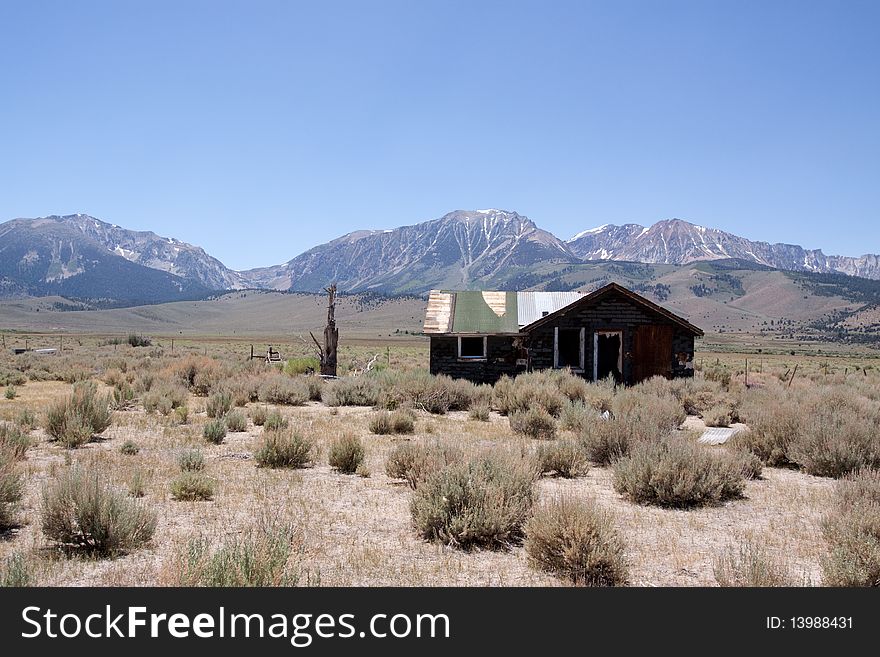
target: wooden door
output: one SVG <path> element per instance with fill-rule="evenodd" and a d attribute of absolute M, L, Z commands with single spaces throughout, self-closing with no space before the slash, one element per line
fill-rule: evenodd
<path fill-rule="evenodd" d="M 669 378 L 672 372 L 673 348 L 673 327 L 668 325 L 638 325 L 634 332 L 632 358 L 633 383 L 637 383 L 643 380 L 657 375 Z"/>

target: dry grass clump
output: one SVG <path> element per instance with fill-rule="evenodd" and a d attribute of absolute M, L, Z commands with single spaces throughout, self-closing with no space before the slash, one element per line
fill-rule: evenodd
<path fill-rule="evenodd" d="M 518 412 L 523 412 L 535 408 L 541 408 L 554 417 L 559 415 L 567 399 L 546 373 L 534 372 L 520 375 L 514 378 L 503 375 L 494 386 L 494 404 L 502 414 L 507 415 Z"/>
<path fill-rule="evenodd" d="M 177 457 L 177 464 L 181 471 L 188 472 L 197 472 L 203 470 L 205 466 L 205 462 L 203 453 L 200 449 L 194 448 L 182 450 Z"/>
<path fill-rule="evenodd" d="M 536 455 L 539 472 L 543 474 L 551 474 L 564 478 L 571 478 L 581 476 L 587 472 L 589 468 L 588 460 L 582 447 L 577 441 L 565 439 L 553 441 L 541 444 L 538 448 Z"/>
<path fill-rule="evenodd" d="M 328 464 L 340 472 L 346 474 L 354 474 L 362 464 L 365 457 L 365 450 L 362 442 L 358 437 L 348 434 L 344 434 L 331 442 L 328 458 Z"/>
<path fill-rule="evenodd" d="M 251 419 L 255 426 L 263 426 L 265 423 L 269 414 L 269 408 L 266 406 L 256 406 L 249 411 Z"/>
<path fill-rule="evenodd" d="M 525 524 L 525 547 L 531 565 L 536 569 L 554 574 L 578 586 L 624 586 L 628 579 L 628 568 L 624 552 L 624 547 L 610 515 L 601 511 L 591 502 L 561 497 L 540 505 Z"/>
<path fill-rule="evenodd" d="M 207 396 L 220 381 L 226 378 L 219 364 L 215 359 L 205 356 L 187 355 L 169 367 L 169 373 L 172 378 L 189 389 L 195 394 L 201 396 Z"/>
<path fill-rule="evenodd" d="M 880 426 L 870 418 L 841 406 L 822 406 L 813 408 L 812 413 L 802 419 L 799 437 L 789 448 L 791 459 L 802 467 L 807 473 L 818 476 L 840 477 L 863 468 L 880 468 Z"/>
<path fill-rule="evenodd" d="M 289 420 L 278 411 L 274 410 L 267 414 L 263 423 L 264 431 L 275 431 L 288 428 Z"/>
<path fill-rule="evenodd" d="M 16 455 L 13 449 L 0 447 L 0 530 L 15 525 L 14 516 L 17 505 L 22 498 L 24 490 L 24 483 L 23 478 L 16 464 Z"/>
<path fill-rule="evenodd" d="M 636 387 L 618 392 L 612 400 L 611 414 L 615 417 L 624 419 L 633 424 L 639 424 L 654 427 L 662 434 L 676 429 L 686 420 L 686 415 L 677 400 L 670 395 L 659 396 L 641 391 Z"/>
<path fill-rule="evenodd" d="M 454 463 L 460 462 L 464 457 L 464 452 L 457 446 L 444 441 L 435 441 L 427 444 L 421 443 L 403 442 L 396 445 L 391 451 L 386 459 L 385 470 L 389 478 L 404 479 L 412 489 L 416 489 L 426 480 L 429 475 Z"/>
<path fill-rule="evenodd" d="M 397 410 L 392 412 L 384 411 L 379 411 L 374 414 L 370 420 L 369 425 L 369 429 L 372 433 L 380 435 L 399 434 L 412 434 L 415 429 L 415 418 L 411 412 L 404 410 Z"/>
<path fill-rule="evenodd" d="M 839 477 L 862 468 L 880 466 L 880 410 L 876 402 L 854 393 L 849 387 L 827 386 L 812 390 L 791 390 L 777 386 L 762 391 L 750 392 L 743 407 L 744 418 L 751 429 L 736 437 L 737 442 L 753 452 L 765 463 L 772 466 L 794 465 L 815 476 Z"/>
<path fill-rule="evenodd" d="M 258 467 L 283 468 L 303 468 L 316 458 L 317 446 L 314 440 L 294 430 L 280 430 L 265 431 L 260 444 L 254 453 L 254 457 Z"/>
<path fill-rule="evenodd" d="M 707 427 L 727 427 L 734 422 L 732 409 L 728 405 L 718 404 L 703 412 L 703 419 Z"/>
<path fill-rule="evenodd" d="M 174 410 L 181 407 L 185 407 L 189 394 L 187 389 L 179 384 L 173 384 L 167 383 L 154 386 L 142 396 L 145 412 L 157 412 L 163 415 L 167 416 Z"/>
<path fill-rule="evenodd" d="M 363 376 L 341 378 L 325 385 L 322 392 L 322 399 L 326 405 L 333 407 L 344 406 L 377 406 L 382 389 L 376 375 L 361 375 Z"/>
<path fill-rule="evenodd" d="M 22 429 L 19 425 L 0 421 L 0 452 L 9 452 L 16 459 L 23 459 L 27 450 L 34 444 L 27 432 Z"/>
<path fill-rule="evenodd" d="M 209 442 L 215 444 L 221 444 L 227 435 L 227 428 L 223 418 L 218 418 L 210 421 L 203 427 L 203 437 Z"/>
<path fill-rule="evenodd" d="M 232 407 L 233 398 L 230 392 L 225 390 L 221 390 L 210 395 L 206 404 L 206 413 L 209 418 L 221 418 L 229 412 Z"/>
<path fill-rule="evenodd" d="M 451 464 L 431 474 L 415 490 L 411 504 L 412 518 L 420 536 L 464 549 L 506 547 L 521 540 L 523 525 L 531 510 L 534 498 L 533 484 L 535 479 L 533 464 L 519 455 L 491 452 Z"/>
<path fill-rule="evenodd" d="M 487 402 L 482 401 L 477 403 L 472 404 L 469 410 L 469 418 L 477 421 L 486 422 L 489 420 L 491 411 L 491 405 Z"/>
<path fill-rule="evenodd" d="M 259 387 L 260 379 L 255 376 L 238 376 L 231 381 L 227 381 L 224 385 L 224 390 L 231 395 L 233 405 L 236 407 L 242 407 L 251 402 L 256 402 L 259 398 Z"/>
<path fill-rule="evenodd" d="M 183 470 L 170 483 L 170 489 L 173 499 L 180 501 L 209 501 L 213 498 L 214 492 L 214 483 L 212 479 L 200 471 Z"/>
<path fill-rule="evenodd" d="M 270 376 L 259 385 L 258 397 L 261 402 L 282 405 L 297 406 L 305 404 L 310 398 L 309 387 L 305 381 L 299 378 L 294 379 L 280 374 Z"/>
<path fill-rule="evenodd" d="M 75 448 L 91 440 L 94 435 L 101 433 L 111 425 L 112 417 L 110 396 L 102 397 L 97 396 L 97 388 L 94 382 L 75 383 L 72 395 L 54 402 L 48 408 L 44 424 L 47 433 L 55 440 L 70 448 Z"/>
<path fill-rule="evenodd" d="M 241 411 L 234 410 L 227 413 L 225 417 L 225 424 L 229 432 L 243 432 L 247 430 L 247 419 Z"/>
<path fill-rule="evenodd" d="M 823 534 L 830 548 L 821 561 L 824 584 L 830 586 L 880 586 L 880 471 L 868 469 L 848 475 L 837 482 L 832 508 L 823 519 Z"/>
<path fill-rule="evenodd" d="M 389 372 L 385 371 L 375 377 L 380 389 L 376 405 L 391 410 L 399 408 L 419 408 L 434 414 L 443 414 L 453 410 L 468 410 L 472 402 L 477 397 L 477 390 L 473 383 L 464 379 L 453 379 L 445 375 L 432 375 L 426 372 L 411 371 L 405 372 Z M 481 392 L 481 398 L 485 399 L 487 393 Z"/>
<path fill-rule="evenodd" d="M 62 547 L 81 550 L 100 556 L 110 556 L 131 551 L 148 542 L 155 532 L 157 518 L 156 513 L 140 503 L 128 497 L 125 492 L 112 487 L 95 472 L 75 466 L 63 472 L 44 488 L 41 513 L 41 525 L 43 533 Z"/>
<path fill-rule="evenodd" d="M 35 578 L 34 567 L 31 559 L 19 552 L 16 552 L 7 557 L 0 565 L 0 587 L 28 587 L 33 585 Z"/>
<path fill-rule="evenodd" d="M 716 558 L 713 569 L 716 582 L 722 587 L 783 587 L 794 586 L 798 584 L 785 564 L 771 556 L 764 546 L 750 540 L 745 540 L 737 547 L 729 546 Z"/>
<path fill-rule="evenodd" d="M 741 497 L 745 487 L 745 479 L 740 458 L 724 452 L 712 453 L 702 446 L 685 439 L 670 437 L 659 441 L 646 441 L 636 444 L 628 455 L 616 461 L 613 466 L 613 483 L 615 490 L 637 503 L 677 508 L 687 508 L 717 504 L 726 500 Z"/>
<path fill-rule="evenodd" d="M 546 440 L 551 440 L 556 437 L 557 425 L 556 420 L 547 411 L 540 407 L 534 407 L 524 411 L 515 411 L 510 413 L 508 417 L 511 430 L 516 433 L 535 439 Z"/>
<path fill-rule="evenodd" d="M 559 424 L 562 429 L 580 433 L 586 428 L 590 418 L 595 417 L 597 413 L 592 407 L 588 407 L 584 402 L 578 401 L 568 401 L 562 408 L 559 418 Z"/>
<path fill-rule="evenodd" d="M 263 520 L 240 535 L 228 538 L 220 546 L 215 548 L 211 539 L 204 537 L 191 539 L 177 551 L 170 569 L 173 585 L 191 587 L 197 586 L 214 587 L 248 587 L 293 586 L 298 583 L 299 574 L 293 557 L 298 554 L 302 544 L 301 532 L 292 525 L 274 520 Z"/>

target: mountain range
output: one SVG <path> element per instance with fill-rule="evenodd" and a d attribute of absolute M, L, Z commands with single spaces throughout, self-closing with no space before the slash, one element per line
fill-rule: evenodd
<path fill-rule="evenodd" d="M 668 265 L 730 260 L 752 267 L 822 274 L 839 274 L 880 280 L 880 256 L 868 254 L 858 257 L 836 256 L 794 245 L 760 242 L 676 219 L 660 221 L 649 227 L 633 224 L 605 225 L 583 231 L 564 242 L 526 217 L 510 210 L 453 211 L 438 219 L 392 229 L 355 231 L 304 252 L 283 264 L 236 272 L 197 246 L 150 232 L 129 230 L 84 214 L 13 220 L 0 224 L 0 297 L 59 295 L 108 306 L 204 298 L 222 290 L 257 288 L 284 291 L 317 292 L 334 280 L 343 291 L 372 291 L 393 294 L 423 294 L 431 288 L 465 288 L 554 289 L 584 283 L 571 273 L 597 260 Z"/>

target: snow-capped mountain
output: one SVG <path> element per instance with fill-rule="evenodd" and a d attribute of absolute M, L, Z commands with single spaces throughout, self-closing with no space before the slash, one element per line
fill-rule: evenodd
<path fill-rule="evenodd" d="M 189 279 L 209 289 L 239 289 L 246 285 L 238 273 L 228 268 L 215 258 L 207 254 L 202 248 L 171 238 L 162 237 L 150 231 L 134 231 L 104 222 L 85 214 L 44 217 L 41 221 L 53 221 L 76 229 L 106 249 L 132 262 Z"/>
<path fill-rule="evenodd" d="M 865 278 L 880 279 L 880 256 L 869 254 L 858 257 L 825 255 L 821 250 L 808 250 L 796 245 L 753 241 L 716 229 L 708 228 L 677 219 L 659 221 L 650 227 L 633 224 L 618 226 L 608 224 L 579 233 L 566 242 L 572 252 L 584 260 L 615 260 L 661 264 L 687 264 L 695 261 L 734 258 L 753 262 L 781 270 L 817 272 L 821 273 L 836 272 Z"/>
<path fill-rule="evenodd" d="M 510 211 L 489 209 L 473 211 L 454 211 L 438 219 L 390 230 L 356 231 L 309 250 L 283 265 L 241 273 L 247 280 L 262 287 L 308 291 L 319 290 L 335 279 L 342 289 L 421 293 L 433 287 L 461 288 L 477 284 L 491 285 L 509 277 L 513 273 L 544 264 L 577 263 L 578 259 L 558 237 L 540 229 L 526 217 Z"/>

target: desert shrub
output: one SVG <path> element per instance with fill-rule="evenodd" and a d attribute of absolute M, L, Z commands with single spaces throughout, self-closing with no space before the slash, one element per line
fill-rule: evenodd
<path fill-rule="evenodd" d="M 869 419 L 849 409 L 838 406 L 822 405 L 813 408 L 811 412 L 802 419 L 799 437 L 789 447 L 790 458 L 801 466 L 807 473 L 818 476 L 839 477 L 863 468 L 880 468 L 880 428 Z"/>
<path fill-rule="evenodd" d="M 720 383 L 701 378 L 691 377 L 678 378 L 671 380 L 667 380 L 661 377 L 655 377 L 641 384 L 649 388 L 655 381 L 662 381 L 661 388 L 671 394 L 678 400 L 687 415 L 701 415 L 710 408 L 719 404 L 725 394 Z"/>
<path fill-rule="evenodd" d="M 187 406 L 183 405 L 178 407 L 174 409 L 173 417 L 173 421 L 179 425 L 183 425 L 188 422 L 189 414 L 189 410 Z"/>
<path fill-rule="evenodd" d="M 559 440 L 540 444 L 536 456 L 540 474 L 553 473 L 557 476 L 565 478 L 577 477 L 585 474 L 589 467 L 586 455 L 578 442 L 571 440 Z"/>
<path fill-rule="evenodd" d="M 37 419 L 36 415 L 32 410 L 25 408 L 19 412 L 15 419 L 15 423 L 24 430 L 29 432 L 29 431 L 37 426 Z"/>
<path fill-rule="evenodd" d="M 484 402 L 480 402 L 478 403 L 472 404 L 469 410 L 469 419 L 485 422 L 488 421 L 490 417 L 491 408 L 489 404 Z"/>
<path fill-rule="evenodd" d="M 181 586 L 238 587 L 295 586 L 298 582 L 298 576 L 293 559 L 301 544 L 301 533 L 292 525 L 272 520 L 263 520 L 240 536 L 229 537 L 215 550 L 213 540 L 206 537 L 192 539 L 177 553 L 173 569 L 175 579 L 174 584 Z"/>
<path fill-rule="evenodd" d="M 320 372 L 320 361 L 315 357 L 290 358 L 285 364 L 283 369 L 284 373 L 290 376 L 299 375 L 315 372 Z"/>
<path fill-rule="evenodd" d="M 559 415 L 565 403 L 566 398 L 559 389 L 539 373 L 527 373 L 511 379 L 505 375 L 495 384 L 495 405 L 501 413 L 507 415 L 517 412 L 523 412 L 539 407 L 554 417 Z"/>
<path fill-rule="evenodd" d="M 24 385 L 29 378 L 21 372 L 4 370 L 0 370 L 0 385 L 5 386 L 19 386 Z"/>
<path fill-rule="evenodd" d="M 624 546 L 614 526 L 611 516 L 597 509 L 593 503 L 562 497 L 540 505 L 525 524 L 525 548 L 530 562 L 536 569 L 554 574 L 576 585 L 583 586 L 618 586 L 626 584 L 628 577 L 628 568 L 624 553 Z"/>
<path fill-rule="evenodd" d="M 181 471 L 188 472 L 197 472 L 203 470 L 205 466 L 205 462 L 203 452 L 199 449 L 191 449 L 183 449 L 177 456 L 177 464 Z"/>
<path fill-rule="evenodd" d="M 324 382 L 319 376 L 309 376 L 304 378 L 304 382 L 307 390 L 309 400 L 319 402 L 322 398 Z"/>
<path fill-rule="evenodd" d="M 57 477 L 44 488 L 41 513 L 41 528 L 46 537 L 65 547 L 79 549 L 102 556 L 110 556 L 130 551 L 148 542 L 154 534 L 157 518 L 156 513 L 127 496 L 123 491 L 117 490 L 102 480 L 96 472 L 90 472 L 74 466 Z"/>
<path fill-rule="evenodd" d="M 556 436 L 557 425 L 554 419 L 547 411 L 540 407 L 534 407 L 524 411 L 514 411 L 508 415 L 511 430 L 515 433 L 521 434 L 535 439 L 548 440 L 554 439 Z"/>
<path fill-rule="evenodd" d="M 456 446 L 442 441 L 437 441 L 427 444 L 404 442 L 397 444 L 391 451 L 386 459 L 385 470 L 389 478 L 404 479 L 411 488 L 415 489 L 432 473 L 454 463 L 460 462 L 464 457 L 462 450 Z"/>
<path fill-rule="evenodd" d="M 800 436 L 802 414 L 808 411 L 789 392 L 778 390 L 774 392 L 751 393 L 743 407 L 744 419 L 749 426 L 749 431 L 738 434 L 735 441 L 755 453 L 764 463 L 770 466 L 794 465 L 790 453 L 790 447 Z"/>
<path fill-rule="evenodd" d="M 411 511 L 415 526 L 422 537 L 465 549 L 477 547 L 496 548 L 508 546 L 521 538 L 523 524 L 530 513 L 534 498 L 533 485 L 535 477 L 532 463 L 518 456 L 494 452 L 451 464 L 430 474 L 415 490 L 411 504 Z"/>
<path fill-rule="evenodd" d="M 25 555 L 20 552 L 16 552 L 4 559 L 0 568 L 0 587 L 27 587 L 32 585 L 35 579 L 33 563 Z"/>
<path fill-rule="evenodd" d="M 589 418 L 594 417 L 596 413 L 592 408 L 588 408 L 582 401 L 568 401 L 562 408 L 559 419 L 560 428 L 580 433 L 585 429 Z"/>
<path fill-rule="evenodd" d="M 172 377 L 189 389 L 196 395 L 207 396 L 211 390 L 223 377 L 219 365 L 214 359 L 204 356 L 188 355 L 176 362 L 171 368 Z"/>
<path fill-rule="evenodd" d="M 314 460 L 317 449 L 315 441 L 296 431 L 275 430 L 264 432 L 261 443 L 254 453 L 254 457 L 259 467 L 283 468 L 302 468 Z"/>
<path fill-rule="evenodd" d="M 410 434 L 414 432 L 415 425 L 413 416 L 410 412 L 402 410 L 397 410 L 392 412 L 384 411 L 379 411 L 374 414 L 369 423 L 369 428 L 372 433 L 381 435 L 394 434 Z"/>
<path fill-rule="evenodd" d="M 140 450 L 138 446 L 134 441 L 130 440 L 126 440 L 120 447 L 119 451 L 124 455 L 129 456 L 133 456 L 138 454 Z"/>
<path fill-rule="evenodd" d="M 113 407 L 118 410 L 130 409 L 135 398 L 135 390 L 127 383 L 123 383 L 114 387 L 112 391 L 113 403 Z"/>
<path fill-rule="evenodd" d="M 16 459 L 20 459 L 24 457 L 27 450 L 31 447 L 33 443 L 29 435 L 22 428 L 15 424 L 0 422 L 0 451 L 8 452 Z"/>
<path fill-rule="evenodd" d="M 16 465 L 16 457 L 13 449 L 1 448 L 0 453 L 0 529 L 4 529 L 14 524 L 14 515 L 16 507 L 23 495 L 24 489 L 24 484 L 22 476 Z"/>
<path fill-rule="evenodd" d="M 247 430 L 247 419 L 242 412 L 235 410 L 237 411 L 230 411 L 225 418 L 226 427 L 231 432 L 242 432 Z"/>
<path fill-rule="evenodd" d="M 234 379 L 225 383 L 224 388 L 232 397 L 232 402 L 235 407 L 242 407 L 251 402 L 257 401 L 259 397 L 259 379 L 252 376 L 239 376 Z"/>
<path fill-rule="evenodd" d="M 738 466 L 743 476 L 747 480 L 753 480 L 761 477 L 763 470 L 763 463 L 759 457 L 749 450 L 735 444 L 727 446 L 727 457 L 731 463 Z"/>
<path fill-rule="evenodd" d="M 232 394 L 225 390 L 211 394 L 206 404 L 206 413 L 209 418 L 222 418 L 225 414 L 229 412 L 232 406 Z"/>
<path fill-rule="evenodd" d="M 9 385 L 6 389 L 4 395 L 7 400 L 14 400 L 16 396 L 16 390 L 15 386 Z"/>
<path fill-rule="evenodd" d="M 611 413 L 614 417 L 623 419 L 634 425 L 641 425 L 654 428 L 663 433 L 677 429 L 686 419 L 686 415 L 677 399 L 670 395 L 659 396 L 643 392 L 640 388 L 636 387 L 618 392 L 613 398 L 611 406 Z"/>
<path fill-rule="evenodd" d="M 381 390 L 379 383 L 375 375 L 363 375 L 355 377 L 347 377 L 336 380 L 324 386 L 322 396 L 324 403 L 331 407 L 342 406 L 373 406 L 377 405 Z"/>
<path fill-rule="evenodd" d="M 45 429 L 52 438 L 71 448 L 76 447 L 89 441 L 93 435 L 101 433 L 111 425 L 110 397 L 98 397 L 96 385 L 92 382 L 75 384 L 72 395 L 54 402 L 48 408 L 45 421 Z"/>
<path fill-rule="evenodd" d="M 682 438 L 667 438 L 659 441 L 642 441 L 633 446 L 628 455 L 616 461 L 613 466 L 613 481 L 615 490 L 636 503 L 678 508 L 710 505 L 741 496 L 745 486 L 745 481 L 740 463 L 725 453 L 711 453 L 704 447 Z"/>
<path fill-rule="evenodd" d="M 712 365 L 704 367 L 702 372 L 705 379 L 709 381 L 714 381 L 719 383 L 726 389 L 730 384 L 732 376 L 730 371 L 725 365 Z"/>
<path fill-rule="evenodd" d="M 147 478 L 142 470 L 138 469 L 135 470 L 129 475 L 127 483 L 128 491 L 129 496 L 135 498 L 145 497 L 147 485 Z"/>
<path fill-rule="evenodd" d="M 259 400 L 265 403 L 296 406 L 305 404 L 309 399 L 309 388 L 305 381 L 300 378 L 295 379 L 276 373 L 260 384 L 258 394 Z"/>
<path fill-rule="evenodd" d="M 796 584 L 787 566 L 783 563 L 773 558 L 765 548 L 755 542 L 748 540 L 741 543 L 738 547 L 730 546 L 716 558 L 714 565 L 714 577 L 720 587 L 781 587 L 792 586 Z"/>
<path fill-rule="evenodd" d="M 463 379 L 453 379 L 445 375 L 432 375 L 426 372 L 410 371 L 401 373 L 393 372 L 384 372 L 374 377 L 379 389 L 376 405 L 389 410 L 412 407 L 422 409 L 434 414 L 443 414 L 452 410 L 468 410 L 476 392 L 476 388 L 470 381 Z"/>
<path fill-rule="evenodd" d="M 707 427 L 727 427 L 733 422 L 732 417 L 732 413 L 730 407 L 723 404 L 717 404 L 703 412 L 703 419 Z"/>
<path fill-rule="evenodd" d="M 143 404 L 146 412 L 157 412 L 163 415 L 168 415 L 175 409 L 185 406 L 188 398 L 188 390 L 180 384 L 162 384 L 153 387 L 143 395 Z"/>
<path fill-rule="evenodd" d="M 170 488 L 173 499 L 180 501 L 208 501 L 213 498 L 214 490 L 214 484 L 213 480 L 202 472 L 184 471 L 175 476 L 170 483 Z"/>
<path fill-rule="evenodd" d="M 218 418 L 210 421 L 203 427 L 203 437 L 209 442 L 215 444 L 221 444 L 226 436 L 227 432 L 226 425 L 223 419 Z"/>
<path fill-rule="evenodd" d="M 287 428 L 289 423 L 287 418 L 285 418 L 278 410 L 272 410 L 266 417 L 263 424 L 264 431 L 274 431 Z"/>
<path fill-rule="evenodd" d="M 361 440 L 355 436 L 346 434 L 333 440 L 331 444 L 328 459 L 328 464 L 340 472 L 347 474 L 355 473 L 364 460 L 365 452 L 363 444 Z"/>
<path fill-rule="evenodd" d="M 269 413 L 268 407 L 264 406 L 257 406 L 250 410 L 250 415 L 251 419 L 255 426 L 263 426 L 265 423 Z"/>
<path fill-rule="evenodd" d="M 823 583 L 829 586 L 880 586 L 880 470 L 867 469 L 847 475 L 836 483 L 833 505 L 823 519 L 822 531 L 829 548 L 821 560 Z"/>
<path fill-rule="evenodd" d="M 146 336 L 140 335 L 134 333 L 130 333 L 127 338 L 127 342 L 130 346 L 135 347 L 148 347 L 152 345 L 152 342 L 150 338 Z"/>

